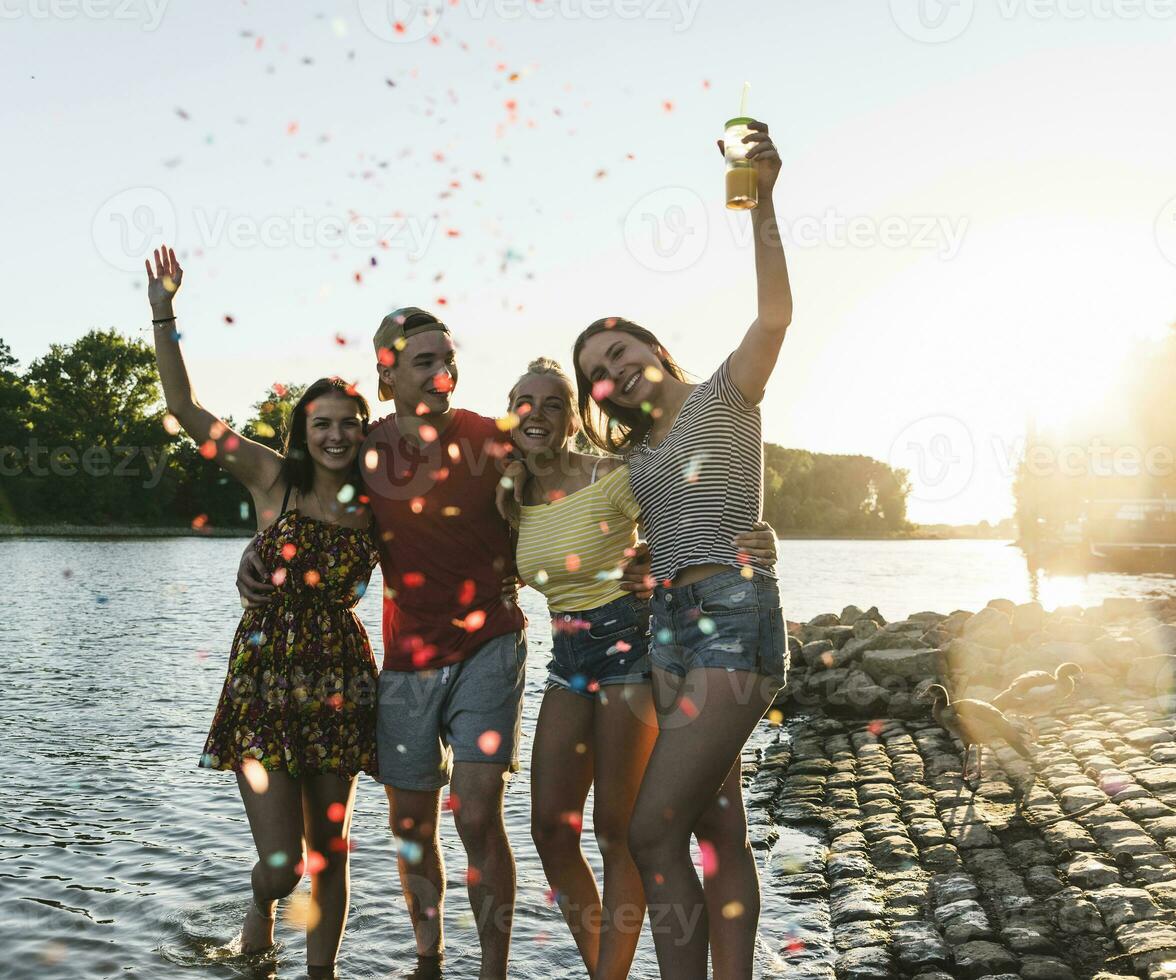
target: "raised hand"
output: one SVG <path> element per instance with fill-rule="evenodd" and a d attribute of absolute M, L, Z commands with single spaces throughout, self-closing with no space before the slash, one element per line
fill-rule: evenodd
<path fill-rule="evenodd" d="M 746 155 L 748 160 L 754 163 L 757 173 L 759 197 L 762 206 L 765 198 L 770 201 L 771 193 L 781 170 L 782 162 L 777 149 L 769 134 L 768 124 L 753 120 L 747 124 L 751 132 L 742 140 L 745 144 L 752 144 Z M 719 139 L 718 147 L 721 154 L 725 154 L 725 142 Z"/>
<path fill-rule="evenodd" d="M 154 251 L 155 269 L 153 274 L 150 258 L 145 263 L 148 279 L 148 298 L 155 318 L 171 317 L 172 313 L 172 299 L 182 283 L 183 271 L 173 250 L 164 245 Z"/>

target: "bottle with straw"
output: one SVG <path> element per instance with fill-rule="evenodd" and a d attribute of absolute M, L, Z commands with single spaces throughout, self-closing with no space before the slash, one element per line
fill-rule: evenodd
<path fill-rule="evenodd" d="M 726 167 L 726 205 L 731 210 L 750 210 L 758 206 L 758 180 L 754 163 L 747 159 L 747 152 L 750 147 L 742 141 L 751 132 L 749 125 L 752 121 L 746 114 L 750 83 L 745 81 L 742 94 L 739 115 L 725 123 L 724 140 Z"/>

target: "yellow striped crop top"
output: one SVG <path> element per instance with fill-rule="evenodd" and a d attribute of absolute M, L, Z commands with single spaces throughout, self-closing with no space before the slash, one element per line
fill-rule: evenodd
<path fill-rule="evenodd" d="M 627 594 L 617 587 L 626 550 L 635 546 L 640 509 L 630 489 L 628 466 L 622 465 L 586 486 L 546 505 L 521 505 L 515 563 L 521 580 L 546 595 L 551 612 L 588 611 Z"/>

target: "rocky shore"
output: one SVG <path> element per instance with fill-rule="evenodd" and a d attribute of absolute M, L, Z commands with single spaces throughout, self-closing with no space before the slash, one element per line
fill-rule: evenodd
<path fill-rule="evenodd" d="M 748 748 L 743 761 L 752 843 L 761 852 L 764 894 L 790 911 L 771 937 L 772 974 L 802 980 L 955 980 L 1115 980 L 1127 977 L 1176 979 L 1176 598 L 1151 600 L 1107 599 L 1101 606 L 1054 609 L 996 599 L 977 612 L 919 613 L 895 624 L 855 607 L 789 626 L 793 668 L 783 700 L 781 737 Z M 983 776 L 974 790 L 963 781 L 962 746 L 932 717 L 921 691 L 940 682 L 957 698 L 989 700 L 1026 670 L 1054 671 L 1062 663 L 1077 663 L 1083 671 L 1074 693 L 1046 711 L 1006 712 L 1031 749 L 1028 762 L 998 739 L 984 750 Z"/>

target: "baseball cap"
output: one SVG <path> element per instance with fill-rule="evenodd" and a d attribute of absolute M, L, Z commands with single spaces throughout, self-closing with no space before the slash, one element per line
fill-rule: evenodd
<path fill-rule="evenodd" d="M 384 317 L 373 338 L 374 347 L 378 357 L 382 349 L 386 349 L 396 353 L 403 345 L 403 341 L 416 334 L 430 330 L 439 330 L 449 333 L 448 327 L 434 315 L 418 307 L 402 307 Z M 379 383 L 379 398 L 383 401 L 391 400 L 394 394 L 382 380 Z"/>

